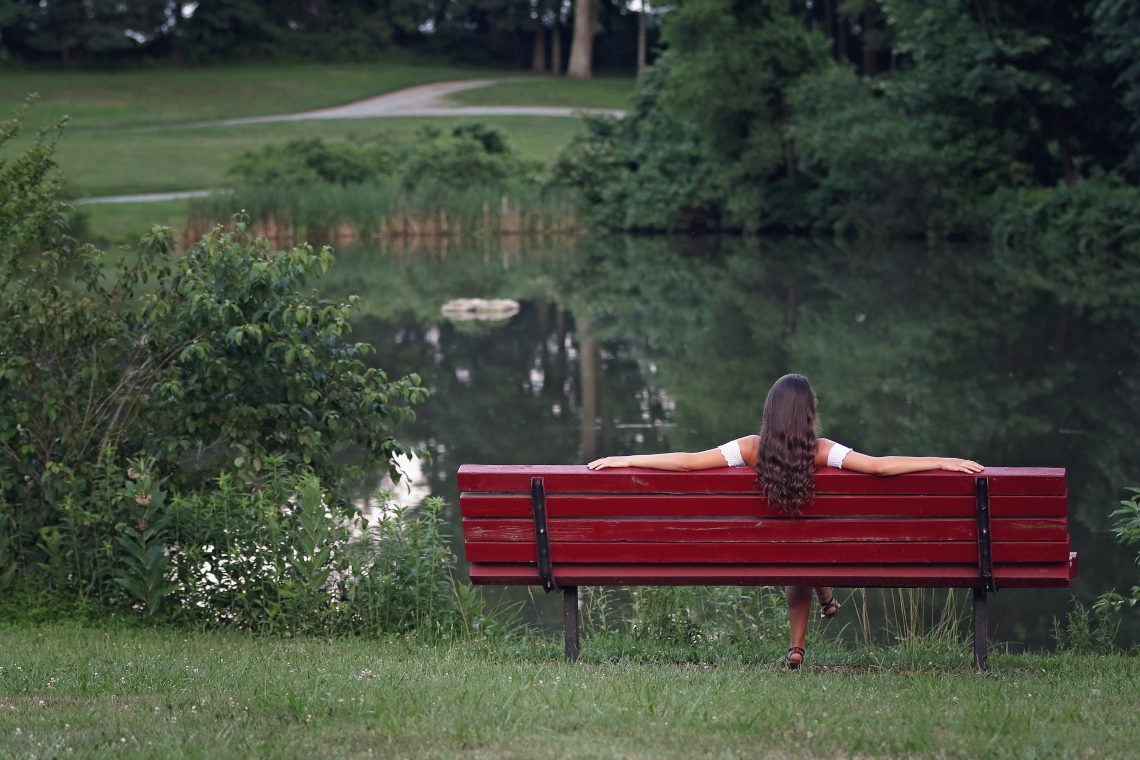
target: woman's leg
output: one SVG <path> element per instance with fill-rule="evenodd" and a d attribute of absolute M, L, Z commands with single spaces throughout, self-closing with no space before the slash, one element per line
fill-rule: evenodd
<path fill-rule="evenodd" d="M 809 588 L 797 586 L 787 586 L 786 591 L 790 632 L 790 649 L 803 649 L 805 641 L 810 606 L 811 592 Z M 789 665 L 798 665 L 803 659 L 802 655 L 789 652 Z"/>
<path fill-rule="evenodd" d="M 826 618 L 834 617 L 838 613 L 841 606 L 834 597 L 832 588 L 828 587 L 816 587 L 815 592 L 820 605 L 821 617 Z"/>

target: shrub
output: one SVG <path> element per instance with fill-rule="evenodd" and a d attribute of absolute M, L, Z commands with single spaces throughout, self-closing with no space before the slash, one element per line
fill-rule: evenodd
<path fill-rule="evenodd" d="M 516 156 L 509 148 L 504 135 L 497 130 L 478 124 L 456 126 L 448 134 L 432 127 L 421 127 L 414 142 L 402 152 L 398 159 L 398 175 L 404 188 L 409 191 L 427 183 L 464 188 L 482 185 L 533 181 L 536 177 L 538 169 Z"/>
<path fill-rule="evenodd" d="M 953 191 L 949 169 L 919 120 L 905 114 L 896 105 L 876 94 L 847 68 L 831 66 L 802 78 L 791 91 L 790 101 L 795 114 L 792 127 L 801 172 L 810 180 L 809 213 L 816 226 L 833 232 L 850 232 L 869 237 L 903 237 L 945 232 L 957 226 L 962 204 Z"/>
<path fill-rule="evenodd" d="M 1111 513 L 1116 523 L 1113 532 L 1123 546 L 1140 546 L 1140 489 L 1131 488 L 1133 495 L 1130 499 L 1121 501 L 1121 508 Z M 1115 591 L 1106 592 L 1100 596 L 1094 607 L 1098 613 L 1109 611 L 1122 611 L 1125 607 L 1134 608 L 1140 603 L 1140 583 L 1133 585 L 1127 594 L 1122 594 Z M 1137 551 L 1136 564 L 1140 566 L 1140 551 Z"/>
<path fill-rule="evenodd" d="M 230 561 L 277 569 L 267 575 L 285 613 L 331 626 L 337 582 L 362 575 L 339 563 L 348 553 L 348 510 L 340 496 L 342 482 L 365 464 L 400 479 L 397 458 L 410 452 L 393 431 L 428 394 L 415 374 L 395 380 L 363 362 L 371 346 L 348 341 L 351 301 L 332 302 L 307 289 L 313 278 L 332 264 L 331 252 L 302 245 L 281 253 L 249 235 L 242 219 L 230 233 L 216 228 L 186 254 L 174 256 L 169 231 L 157 227 L 144 241 L 138 258 L 118 268 L 106 265 L 100 252 L 65 235 L 69 211 L 55 199 L 60 184 L 52 157 L 59 130 L 42 134 L 27 151 L 0 166 L 0 508 L 0 587 L 22 587 L 30 597 L 60 600 L 74 613 L 135 608 L 150 619 L 175 619 L 188 605 L 167 604 L 187 591 L 185 557 L 235 541 Z M 258 609 L 226 618 L 260 628 L 269 616 L 269 585 L 241 599 Z M 20 130 L 18 118 L 0 127 L 0 148 Z M 431 561 L 434 573 L 447 559 L 437 553 Z M 351 447 L 356 462 L 342 460 Z"/>
<path fill-rule="evenodd" d="M 360 183 L 388 175 L 392 169 L 392 153 L 382 146 L 357 144 L 347 141 L 327 143 L 318 138 L 293 140 L 279 145 L 269 145 L 241 154 L 226 172 L 240 186 L 295 185 L 317 182 L 342 185 Z"/>

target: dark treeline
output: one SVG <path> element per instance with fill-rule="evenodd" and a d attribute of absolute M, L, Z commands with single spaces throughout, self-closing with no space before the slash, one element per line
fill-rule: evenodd
<path fill-rule="evenodd" d="M 1140 4 L 1123 0 L 1035 0 L 1021 4 L 987 0 L 826 0 L 809 4 L 772 0 L 684 0 L 662 20 L 663 53 L 642 84 L 629 119 L 593 119 L 590 134 L 562 156 L 557 174 L 582 191 L 595 225 L 630 230 L 787 231 L 884 237 L 989 237 L 1002 246 L 1034 252 L 1051 277 L 1078 281 L 1084 276 L 1070 270 L 1078 252 L 1108 251 L 1097 266 L 1120 277 L 1138 269 L 1140 230 L 1134 211 L 1140 204 L 1140 43 Z"/>
<path fill-rule="evenodd" d="M 641 19 L 625 0 L 297 0 L 201 0 L 192 3 L 163 0 L 0 0 L 0 60 L 27 62 L 57 62 L 67 65 L 114 65 L 143 62 L 206 63 L 248 60 L 308 59 L 331 60 L 365 60 L 396 49 L 413 49 L 462 61 L 516 65 L 564 74 L 573 63 L 574 49 L 581 47 L 579 66 L 587 77 L 594 67 L 631 70 L 638 63 L 639 23 L 644 23 L 648 49 L 652 49 L 658 25 L 653 19 Z"/>

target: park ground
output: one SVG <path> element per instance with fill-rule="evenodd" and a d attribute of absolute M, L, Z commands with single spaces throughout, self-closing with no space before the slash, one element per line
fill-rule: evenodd
<path fill-rule="evenodd" d="M 30 93 L 37 95 L 25 118 L 26 132 L 11 144 L 14 150 L 30 143 L 36 131 L 69 119 L 57 154 L 69 197 L 75 198 L 212 189 L 227 186 L 226 171 L 238 154 L 264 146 L 301 138 L 352 139 L 399 146 L 428 124 L 444 129 L 475 120 L 501 130 L 521 156 L 547 161 L 583 127 L 579 118 L 546 116 L 421 116 L 217 125 L 211 121 L 300 112 L 340 105 L 422 84 L 469 79 L 510 80 L 448 96 L 447 105 L 472 108 L 524 106 L 615 109 L 626 108 L 635 83 L 631 77 L 600 77 L 586 82 L 531 76 L 525 72 L 393 60 L 371 64 L 327 64 L 259 65 L 127 71 L 8 71 L 0 73 L 0 112 L 6 118 L 17 111 Z M 90 237 L 108 243 L 132 242 L 153 223 L 184 226 L 189 200 L 157 203 L 104 204 L 84 207 Z"/>
<path fill-rule="evenodd" d="M 583 758 L 908 757 L 1128 757 L 1140 741 L 1140 658 L 1119 656 L 992 654 L 990 671 L 981 675 L 967 667 L 967 648 L 857 650 L 817 648 L 801 671 L 784 671 L 776 649 L 717 655 L 656 651 L 627 639 L 586 638 L 582 663 L 565 663 L 557 640 L 539 638 L 448 641 L 281 638 L 70 626 L 0 629 L 0 757 L 366 757 Z"/>

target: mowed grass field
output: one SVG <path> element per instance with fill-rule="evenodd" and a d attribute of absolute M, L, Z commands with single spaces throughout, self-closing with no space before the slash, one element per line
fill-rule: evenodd
<path fill-rule="evenodd" d="M 412 639 L 384 641 L 258 638 L 227 634 L 47 627 L 0 629 L 0 757 L 294 758 L 324 757 L 516 758 L 988 757 L 1132 757 L 1140 737 L 1140 657 L 993 655 L 989 673 L 980 675 L 951 658 L 914 652 L 884 666 L 851 653 L 813 654 L 812 661 L 833 661 L 790 672 L 773 663 L 777 652 L 705 662 L 688 658 L 632 659 L 587 637 L 582 663 L 566 664 L 555 641 L 420 643 Z"/>
<path fill-rule="evenodd" d="M 506 116 L 482 117 L 417 117 L 311 121 L 222 126 L 201 123 L 229 118 L 295 112 L 331 106 L 426 83 L 476 78 L 503 78 L 511 81 L 463 93 L 463 105 L 553 105 L 578 108 L 622 108 L 635 88 L 633 78 L 604 78 L 583 82 L 528 76 L 526 72 L 395 61 L 372 64 L 243 66 L 112 72 L 22 71 L 0 73 L 0 112 L 5 118 L 19 110 L 29 92 L 40 95 L 26 113 L 24 134 L 7 146 L 6 155 L 30 143 L 35 132 L 66 116 L 70 119 L 56 156 L 67 181 L 67 194 L 75 198 L 218 188 L 226 185 L 225 171 L 239 154 L 262 146 L 300 138 L 380 140 L 394 144 L 409 140 L 426 123 L 445 129 L 476 120 L 503 131 L 521 156 L 548 160 L 581 129 L 580 119 L 562 117 Z M 91 235 L 108 243 L 129 240 L 148 227 L 149 204 L 130 204 L 111 209 L 103 205 L 84 207 Z M 176 202 L 176 207 L 154 208 L 156 222 L 185 217 L 186 202 Z"/>
<path fill-rule="evenodd" d="M 182 124 L 236 117 L 287 113 L 337 105 L 411 86 L 433 82 L 509 75 L 518 72 L 394 60 L 367 64 L 267 64 L 115 71 L 28 70 L 0 72 L 0 106 L 6 114 L 21 104 L 29 93 L 39 94 L 34 108 L 29 112 L 28 125 L 35 128 L 48 126 L 67 115 L 73 132 L 96 129 Z"/>

